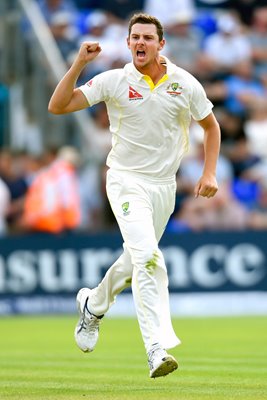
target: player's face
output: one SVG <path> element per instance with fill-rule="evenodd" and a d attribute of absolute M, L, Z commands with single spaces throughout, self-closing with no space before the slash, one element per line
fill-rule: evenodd
<path fill-rule="evenodd" d="M 132 26 L 130 35 L 127 41 L 128 47 L 131 51 L 134 63 L 137 68 L 144 68 L 148 66 L 153 63 L 158 56 L 159 51 L 162 49 L 165 43 L 165 40 L 160 41 L 158 36 L 156 26 L 153 24 L 143 24 L 137 23 Z"/>

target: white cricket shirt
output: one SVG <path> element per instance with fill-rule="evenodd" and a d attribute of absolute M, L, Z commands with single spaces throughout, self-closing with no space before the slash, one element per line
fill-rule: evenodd
<path fill-rule="evenodd" d="M 167 69 L 166 74 L 155 86 L 150 78 L 140 73 L 135 67 L 133 63 L 126 64 L 123 69 L 116 69 L 101 73 L 79 88 L 88 100 L 89 105 L 93 105 L 102 101 L 106 103 L 110 124 L 110 130 L 112 134 L 112 148 L 107 159 L 107 165 L 112 169 L 144 174 L 152 178 L 163 179 L 173 178 L 177 171 L 181 160 L 188 149 L 189 125 L 192 117 L 196 120 L 201 120 L 211 113 L 213 105 L 207 98 L 203 87 L 191 74 L 175 65 L 165 58 Z"/>

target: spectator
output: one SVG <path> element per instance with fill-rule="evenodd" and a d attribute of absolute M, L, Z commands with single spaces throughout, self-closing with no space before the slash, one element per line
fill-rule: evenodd
<path fill-rule="evenodd" d="M 227 111 L 225 108 L 219 108 L 216 113 L 221 129 L 221 152 L 232 164 L 239 152 L 239 147 L 238 149 L 239 142 L 245 140 L 244 123 L 244 118 L 241 118 L 240 116 Z"/>
<path fill-rule="evenodd" d="M 157 0 L 145 0 L 144 5 L 144 12 L 154 16 L 161 19 L 161 21 L 166 29 L 169 24 L 173 18 L 175 18 L 181 14 L 186 14 L 195 15 L 196 9 L 194 4 L 194 0 L 168 0 L 168 5 L 164 4 L 164 2 Z"/>
<path fill-rule="evenodd" d="M 60 51 L 64 59 L 70 64 L 72 61 L 73 56 L 78 50 L 78 43 L 79 33 L 77 29 L 73 20 L 73 17 L 71 13 L 66 11 L 59 11 L 54 13 L 50 21 L 50 28 L 53 35 Z"/>
<path fill-rule="evenodd" d="M 46 20 L 49 26 L 50 24 L 51 26 L 51 21 L 55 14 L 59 12 L 65 12 L 70 13 L 73 17 L 77 17 L 79 12 L 74 0 L 38 0 L 39 6 L 40 4 L 41 11 Z"/>
<path fill-rule="evenodd" d="M 9 210 L 7 218 L 8 229 L 10 233 L 16 231 L 17 224 L 21 217 L 23 206 L 24 197 L 28 187 L 28 184 L 25 172 L 25 164 L 27 156 L 26 152 L 13 152 L 8 149 L 2 149 L 0 152 L 0 177 L 5 183 L 8 188 L 10 195 L 10 203 Z"/>
<path fill-rule="evenodd" d="M 93 131 L 89 133 L 90 139 L 93 143 L 94 149 L 94 162 L 99 165 L 100 165 L 105 161 L 108 154 L 111 149 L 112 143 L 112 136 L 109 130 L 109 121 L 107 112 L 106 107 L 104 103 L 100 103 L 92 107 L 90 111 L 95 123 L 95 127 Z"/>
<path fill-rule="evenodd" d="M 176 203 L 175 210 L 173 214 L 173 218 L 177 214 L 189 197 L 192 197 L 192 190 L 198 180 L 203 167 L 204 157 L 204 153 L 202 149 L 203 135 L 203 130 L 196 130 L 195 126 L 190 128 L 191 140 L 191 150 L 188 156 L 184 158 L 184 160 L 179 169 L 177 176 L 177 184 Z M 221 154 L 218 159 L 217 166 L 217 180 L 219 185 L 224 184 L 228 184 L 230 186 L 234 176 L 233 172 L 233 168 L 230 162 Z"/>
<path fill-rule="evenodd" d="M 192 193 L 192 189 L 195 185 L 198 180 L 202 170 L 204 161 L 204 153 L 203 149 L 202 141 L 198 140 L 200 141 L 195 145 L 195 152 L 186 157 L 180 167 L 178 176 L 177 181 L 178 192 Z M 222 155 L 220 155 L 217 164 L 217 180 L 219 185 L 224 183 L 228 183 L 232 181 L 233 177 L 233 171 L 231 163 Z"/>
<path fill-rule="evenodd" d="M 79 191 L 81 210 L 81 214 L 80 223 L 78 229 L 82 231 L 92 232 L 96 232 L 106 227 L 103 224 L 103 214 L 104 210 L 103 203 L 103 197 L 101 191 L 101 173 L 99 165 L 93 162 L 87 161 L 81 169 L 79 173 Z"/>
<path fill-rule="evenodd" d="M 234 197 L 230 187 L 227 185 L 221 185 L 216 197 L 211 199 L 207 209 L 206 199 L 202 198 L 195 199 L 191 197 L 185 200 L 180 210 L 173 217 L 168 226 L 168 231 L 177 233 L 187 231 L 199 232 L 208 231 L 238 231 L 247 229 L 256 230 L 263 230 L 267 229 L 267 191 L 266 186 L 262 186 L 260 193 L 258 206 L 250 210 L 245 205 L 241 203 Z"/>
<path fill-rule="evenodd" d="M 221 103 L 227 111 L 241 117 L 246 117 L 247 114 L 250 108 L 263 102 L 266 96 L 266 89 L 261 81 L 253 77 L 253 65 L 251 60 L 245 60 L 238 63 L 232 68 L 233 74 L 219 81 L 204 85 L 207 92 L 212 101 Z"/>
<path fill-rule="evenodd" d="M 204 56 L 202 60 L 202 68 L 206 70 L 206 75 L 212 74 L 214 78 L 216 78 L 231 74 L 233 69 L 237 63 L 250 59 L 251 53 L 251 48 L 250 43 L 246 35 L 241 32 L 241 27 L 239 22 L 231 13 L 219 15 L 217 22 L 218 31 L 208 36 L 204 42 L 203 50 Z"/>
<path fill-rule="evenodd" d="M 7 216 L 9 211 L 10 203 L 11 199 L 9 190 L 5 182 L 0 178 L 0 237 L 5 235 L 7 232 Z"/>
<path fill-rule="evenodd" d="M 194 24 L 197 28 L 201 30 L 204 39 L 206 38 L 217 31 L 217 27 L 216 16 L 214 12 L 205 9 L 197 12 L 194 20 Z"/>
<path fill-rule="evenodd" d="M 260 103 L 251 106 L 249 115 L 245 123 L 244 128 L 245 133 L 248 143 L 248 145 L 252 153 L 260 158 L 267 159 L 267 102 L 263 101 L 260 105 Z"/>
<path fill-rule="evenodd" d="M 253 182 L 257 182 L 260 186 L 266 188 L 267 186 L 267 159 L 262 159 L 261 161 L 247 169 L 243 174 L 244 178 Z"/>
<path fill-rule="evenodd" d="M 83 77 L 86 76 L 85 81 L 98 73 L 102 72 L 108 68 L 112 69 L 114 64 L 122 63 L 123 64 L 129 60 L 129 55 L 126 51 L 124 38 L 127 34 L 125 31 L 125 27 L 114 23 L 110 23 L 106 12 L 99 10 L 95 10 L 89 13 L 85 21 L 85 26 L 87 27 L 87 31 L 80 38 L 80 44 L 85 41 L 98 42 L 101 44 L 102 51 L 98 58 L 88 65 L 83 73 Z"/>
<path fill-rule="evenodd" d="M 246 28 L 250 28 L 252 24 L 253 16 L 255 9 L 260 7 L 267 6 L 267 0 L 231 0 L 230 3 L 231 8 L 238 13 L 240 19 L 242 23 Z"/>
<path fill-rule="evenodd" d="M 205 198 L 192 198 L 192 197 L 185 199 L 179 211 L 175 214 L 168 227 L 168 230 L 174 232 L 185 231 L 185 230 L 197 232 L 202 231 L 211 231 L 244 230 L 248 226 L 249 216 L 249 211 L 233 197 L 230 187 L 226 183 L 220 186 L 217 197 L 210 200 L 208 206 Z"/>
<path fill-rule="evenodd" d="M 48 167 L 43 169 L 35 178 L 30 186 L 25 198 L 24 212 L 22 224 L 28 231 L 35 232 L 51 233 L 56 234 L 77 229 L 80 223 L 80 200 L 78 192 L 78 180 L 76 171 L 80 163 L 80 158 L 78 153 L 74 148 L 66 146 L 60 149 L 57 159 Z"/>
<path fill-rule="evenodd" d="M 225 156 L 231 163 L 233 168 L 234 174 L 235 179 L 242 177 L 244 171 L 248 168 L 255 164 L 259 161 L 259 156 L 253 151 L 253 147 L 249 145 L 245 132 L 244 127 L 244 123 L 245 119 L 235 114 L 231 113 L 224 109 L 220 109 L 220 111 L 216 113 L 221 129 L 222 136 L 221 145 L 221 154 Z"/>
<path fill-rule="evenodd" d="M 168 57 L 176 64 L 197 76 L 199 76 L 199 71 L 198 60 L 201 54 L 202 32 L 193 25 L 193 14 L 190 12 L 180 12 L 171 19 L 168 24 L 165 35 L 166 39 L 166 52 Z"/>
<path fill-rule="evenodd" d="M 109 122 L 105 104 L 101 103 L 91 108 L 91 114 L 95 123 L 95 127 L 93 131 L 89 132 L 88 144 L 93 143 L 94 153 L 90 159 L 81 170 L 79 176 L 81 201 L 83 218 L 82 219 L 80 228 L 84 230 L 97 231 L 101 229 L 109 229 L 109 218 L 105 217 L 109 214 L 109 204 L 106 198 L 105 186 L 103 180 L 105 175 L 103 172 L 105 161 L 111 148 L 112 137 L 109 130 Z"/>
<path fill-rule="evenodd" d="M 267 228 L 267 190 L 266 181 L 262 182 L 259 196 L 257 205 L 250 213 L 249 228 L 255 230 L 266 230 Z"/>
<path fill-rule="evenodd" d="M 249 33 L 248 38 L 251 44 L 252 50 L 252 60 L 254 64 L 254 73 L 258 78 L 263 80 L 267 87 L 267 7 L 262 7 L 256 9 L 253 14 L 252 25 Z"/>

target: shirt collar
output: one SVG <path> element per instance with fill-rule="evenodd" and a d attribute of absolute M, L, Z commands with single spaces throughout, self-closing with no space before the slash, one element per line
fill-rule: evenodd
<path fill-rule="evenodd" d="M 127 75 L 133 75 L 136 80 L 141 81 L 145 75 L 144 75 L 137 70 L 133 62 L 132 62 L 125 65 L 124 69 Z M 160 57 L 164 59 L 166 61 L 166 65 L 167 69 L 166 70 L 166 74 L 169 76 L 174 73 L 175 69 L 175 65 L 166 57 L 161 55 Z"/>

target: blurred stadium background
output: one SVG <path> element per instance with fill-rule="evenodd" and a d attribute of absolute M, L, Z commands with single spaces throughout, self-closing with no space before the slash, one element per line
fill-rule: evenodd
<path fill-rule="evenodd" d="M 121 238 L 105 196 L 105 159 L 111 144 L 105 107 L 101 105 L 66 116 L 52 116 L 47 111 L 47 104 L 56 84 L 66 71 L 83 40 L 98 40 L 103 48 L 102 55 L 83 72 L 78 84 L 90 80 L 94 75 L 107 69 L 120 67 L 130 60 L 125 41 L 128 17 L 135 11 L 146 11 L 159 17 L 164 24 L 167 45 L 163 53 L 176 63 L 190 71 L 201 81 L 214 105 L 214 111 L 222 128 L 222 149 L 218 167 L 219 193 L 214 199 L 193 199 L 192 189 L 200 173 L 203 157 L 201 149 L 202 133 L 192 121 L 190 150 L 177 175 L 178 186 L 176 207 L 161 243 L 165 255 L 170 277 L 171 308 L 174 316 L 267 315 L 267 252 L 266 248 L 267 214 L 267 0 L 231 0 L 173 0 L 168 3 L 150 0 L 123 1 L 119 0 L 1 0 L 0 5 L 0 315 L 54 313 L 71 313 L 75 311 L 75 295 L 80 286 L 95 286 L 120 252 Z M 74 192 L 79 194 L 69 205 L 72 219 L 56 225 L 53 216 L 44 223 L 34 222 L 36 198 L 38 176 L 46 177 L 46 183 L 51 189 L 47 197 L 37 196 L 37 207 L 45 206 L 48 199 L 58 206 L 58 184 L 54 178 L 53 166 L 59 161 L 72 167 L 68 186 L 63 188 L 67 199 L 73 198 Z M 134 315 L 131 293 L 121 295 L 109 315 Z"/>

